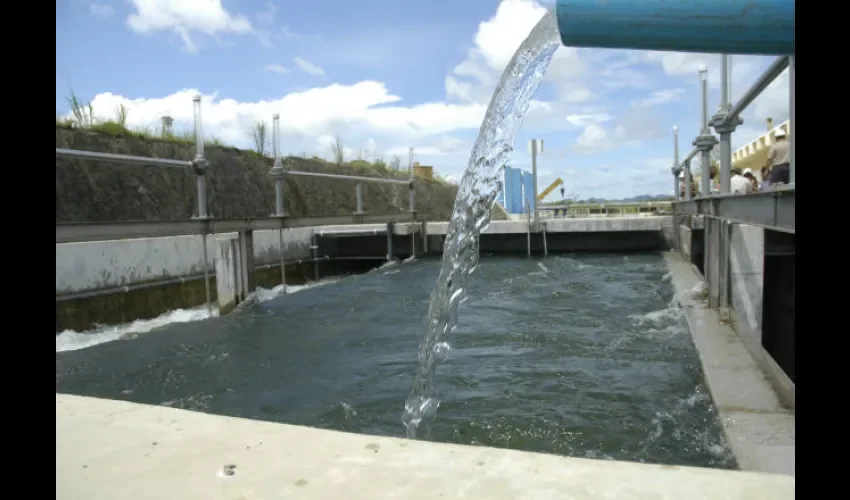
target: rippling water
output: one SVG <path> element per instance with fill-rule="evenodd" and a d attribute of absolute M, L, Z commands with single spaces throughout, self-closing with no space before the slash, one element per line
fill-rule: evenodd
<path fill-rule="evenodd" d="M 700 377 L 699 361 L 679 310 L 668 307 L 674 293 L 665 279 L 666 267 L 660 255 L 581 255 L 533 260 L 522 258 L 483 258 L 467 299 L 461 306 L 451 354 L 442 366 L 440 418 L 431 424 L 427 438 L 439 441 L 485 445 L 585 457 L 611 458 L 685 465 L 731 467 L 735 464 L 723 441 L 721 428 Z M 408 394 L 417 362 L 413 358 L 440 263 L 433 259 L 398 265 L 252 305 L 236 315 L 162 327 L 135 337 L 56 354 L 56 391 L 163 405 L 212 413 L 399 437 L 405 431 L 398 423 L 398 402 Z"/>

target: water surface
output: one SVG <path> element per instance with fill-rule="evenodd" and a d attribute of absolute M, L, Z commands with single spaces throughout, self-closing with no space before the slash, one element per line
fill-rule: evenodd
<path fill-rule="evenodd" d="M 673 295 L 661 255 L 581 255 L 537 259 L 485 257 L 460 312 L 451 352 L 441 368 L 439 417 L 431 423 L 424 437 L 447 442 L 485 445 L 574 456 L 622 459 L 684 465 L 731 467 L 735 464 L 725 446 L 715 412 L 701 380 L 698 358 L 679 310 L 669 307 Z M 391 436 L 405 434 L 398 418 L 398 402 L 408 394 L 417 362 L 415 353 L 440 261 L 428 260 L 399 264 L 258 303 L 232 316 L 164 326 L 133 338 L 55 354 L 57 392 L 127 400 L 226 415 Z"/>

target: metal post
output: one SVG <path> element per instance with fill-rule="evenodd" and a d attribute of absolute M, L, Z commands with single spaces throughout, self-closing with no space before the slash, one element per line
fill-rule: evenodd
<path fill-rule="evenodd" d="M 281 285 L 283 289 L 282 293 L 285 295 L 287 290 L 286 289 L 286 282 L 285 257 L 284 248 L 283 241 L 284 243 L 283 234 L 283 230 L 282 228 L 278 231 L 279 235 L 280 263 L 281 275 Z"/>
<path fill-rule="evenodd" d="M 790 184 L 795 184 L 795 141 L 794 137 L 795 127 L 794 129 L 795 121 L 795 56 L 789 56 L 789 117 L 788 134 L 790 159 L 789 178 Z"/>
<path fill-rule="evenodd" d="M 539 215 L 537 199 L 538 194 L 537 171 L 537 139 L 532 139 L 531 142 L 532 166 L 533 186 L 533 193 L 532 198 L 534 217 L 534 223 L 535 229 L 539 227 Z"/>
<path fill-rule="evenodd" d="M 275 187 L 275 216 L 281 217 L 285 216 L 284 198 L 285 194 L 284 189 L 284 182 L 285 172 L 283 168 L 279 144 L 280 139 L 279 120 L 279 114 L 273 114 L 273 140 L 274 162 L 269 174 L 274 179 Z"/>
<path fill-rule="evenodd" d="M 726 110 L 730 107 L 729 80 L 729 58 L 727 54 L 721 54 L 721 101 L 720 106 L 721 110 Z"/>
<path fill-rule="evenodd" d="M 415 189 L 414 182 L 415 178 L 414 173 L 413 159 L 414 155 L 414 148 L 410 146 L 409 153 L 409 210 L 413 216 L 414 223 L 416 219 L 415 198 Z M 411 232 L 411 254 L 415 259 L 416 253 L 415 236 L 415 232 Z"/>
<path fill-rule="evenodd" d="M 671 168 L 674 179 L 674 199 L 680 199 L 679 178 L 679 174 L 681 170 L 679 163 L 679 153 L 678 134 L 679 130 L 678 126 L 673 126 L 674 152 L 674 160 L 672 170 Z"/>
<path fill-rule="evenodd" d="M 728 130 L 720 133 L 720 154 L 721 158 L 720 171 L 720 193 L 730 193 L 731 165 L 731 134 Z M 730 106 L 729 100 L 728 75 L 728 56 L 724 53 L 721 57 L 721 98 L 720 111 L 727 111 Z M 705 101 L 707 101 L 707 90 L 704 90 L 705 94 Z M 707 85 L 704 80 L 703 87 Z M 706 123 L 706 130 L 708 127 L 708 123 Z M 708 106 L 706 102 L 703 106 Z M 702 157 L 705 158 L 705 152 Z"/>
<path fill-rule="evenodd" d="M 527 225 L 527 257 L 530 258 L 531 256 L 531 215 L 530 202 L 526 201 Z"/>
<path fill-rule="evenodd" d="M 311 249 L 312 257 L 314 265 L 314 281 L 319 281 L 319 271 L 318 252 L 319 248 L 317 234 L 316 236 L 315 231 L 312 235 L 312 242 Z"/>
<path fill-rule="evenodd" d="M 388 262 L 393 260 L 393 222 L 387 222 L 387 260 Z"/>
<path fill-rule="evenodd" d="M 206 179 L 205 175 L 208 165 L 204 155 L 204 144 L 201 113 L 201 96 L 197 95 L 193 97 L 194 119 L 194 123 L 196 146 L 196 155 L 192 162 L 194 171 L 196 175 L 197 199 L 198 219 L 204 219 L 208 218 L 207 210 L 206 191 Z M 209 262 L 207 244 L 207 234 L 205 231 L 202 235 L 202 250 L 205 290 L 205 298 L 208 311 L 212 316 L 212 310 L 211 289 L 209 271 Z"/>
<path fill-rule="evenodd" d="M 690 160 L 686 160 L 684 163 L 684 169 L 685 177 L 684 175 L 685 190 L 685 200 L 689 201 L 692 200 L 692 188 L 691 190 L 692 182 L 692 176 L 690 164 Z"/>
<path fill-rule="evenodd" d="M 702 196 L 709 196 L 711 193 L 711 184 L 710 173 L 711 161 L 710 154 L 712 149 L 717 143 L 717 139 L 710 133 L 708 115 L 707 66 L 702 65 L 699 71 L 701 90 L 701 134 L 695 139 L 693 144 L 700 150 L 701 154 L 702 190 Z"/>
<path fill-rule="evenodd" d="M 362 183 L 357 182 L 356 187 L 356 210 L 355 214 L 359 215 L 363 213 L 363 202 Z"/>
<path fill-rule="evenodd" d="M 720 192 L 728 194 L 731 190 L 730 182 L 731 178 L 732 158 L 731 135 L 742 121 L 739 117 L 733 117 L 730 121 L 728 117 L 733 105 L 730 101 L 731 91 L 731 67 L 730 56 L 722 55 L 721 102 L 718 112 L 712 117 L 711 124 L 720 137 Z"/>
<path fill-rule="evenodd" d="M 546 234 L 546 221 L 543 221 L 542 226 L 543 245 L 544 249 L 544 257 L 548 257 L 547 232 Z"/>

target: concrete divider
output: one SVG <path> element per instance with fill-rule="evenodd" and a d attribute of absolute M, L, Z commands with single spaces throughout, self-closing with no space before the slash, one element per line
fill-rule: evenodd
<path fill-rule="evenodd" d="M 94 500 L 178 498 L 182 500 L 290 499 L 419 500 L 469 498 L 494 500 L 609 499 L 739 500 L 750 499 L 790 500 L 795 497 L 795 477 L 713 469 L 572 458 L 479 446 L 466 446 L 342 432 L 213 415 L 126 402 L 56 394 L 57 467 L 57 496 L 65 500 Z"/>
<path fill-rule="evenodd" d="M 217 251 L 215 265 L 216 286 L 220 315 L 225 315 L 232 311 L 241 301 L 239 269 L 238 260 L 238 239 L 233 236 L 225 236 L 216 239 Z"/>

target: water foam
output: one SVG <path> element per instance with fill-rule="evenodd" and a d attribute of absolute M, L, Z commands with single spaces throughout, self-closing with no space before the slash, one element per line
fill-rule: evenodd
<path fill-rule="evenodd" d="M 198 308 L 173 310 L 151 319 L 142 319 L 119 325 L 101 326 L 89 331 L 79 332 L 71 330 L 65 330 L 56 336 L 56 352 L 61 352 L 82 349 L 132 336 L 149 332 L 157 328 L 176 323 L 184 323 L 203 320 L 212 316 L 206 307 Z M 218 311 L 213 307 L 212 317 L 218 316 Z"/>
<path fill-rule="evenodd" d="M 124 339 L 131 339 L 138 335 L 172 324 L 185 323 L 204 320 L 213 317 L 218 317 L 217 307 L 213 307 L 211 315 L 206 306 L 195 308 L 173 310 L 151 319 L 142 319 L 119 325 L 100 326 L 88 331 L 81 332 L 66 330 L 56 335 L 56 352 L 72 351 L 95 346 L 104 343 Z M 300 285 L 279 285 L 269 289 L 258 287 L 245 302 L 254 301 L 260 303 L 275 299 L 285 290 L 287 295 L 293 293 L 338 281 L 337 277 Z"/>

